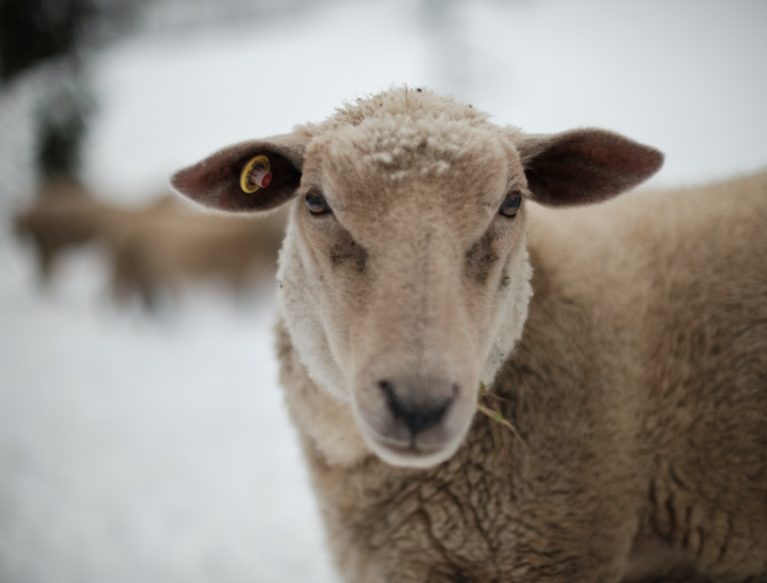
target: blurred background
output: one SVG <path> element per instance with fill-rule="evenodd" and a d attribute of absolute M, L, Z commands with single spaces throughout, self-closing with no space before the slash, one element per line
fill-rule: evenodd
<path fill-rule="evenodd" d="M 667 154 L 665 167 L 649 186 L 691 184 L 755 170 L 767 163 L 767 5 L 762 1 L 647 0 L 640 2 L 605 0 L 218 0 L 0 0 L 0 583 L 247 582 L 335 581 L 297 442 L 282 405 L 271 348 L 272 275 L 282 230 L 280 214 L 264 222 L 205 215 L 169 194 L 168 175 L 231 142 L 288 131 L 294 123 L 322 120 L 344 101 L 396 85 L 423 86 L 452 95 L 492 114 L 495 121 L 539 133 L 586 125 L 604 126 L 660 148 Z"/>

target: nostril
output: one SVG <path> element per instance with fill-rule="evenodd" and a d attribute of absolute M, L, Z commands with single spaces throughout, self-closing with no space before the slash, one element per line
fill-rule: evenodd
<path fill-rule="evenodd" d="M 415 435 L 439 423 L 443 418 L 458 393 L 458 385 L 452 385 L 452 394 L 448 398 L 425 400 L 405 399 L 398 395 L 395 384 L 388 380 L 382 380 L 377 383 L 384 395 L 388 407 L 394 418 L 400 421 Z"/>
<path fill-rule="evenodd" d="M 396 418 L 404 414 L 404 406 L 394 390 L 394 386 L 389 380 L 382 380 L 377 384 L 384 394 L 388 406 Z"/>
<path fill-rule="evenodd" d="M 391 382 L 387 380 L 382 380 L 378 382 L 379 389 L 380 388 L 386 393 L 393 391 L 393 386 Z"/>

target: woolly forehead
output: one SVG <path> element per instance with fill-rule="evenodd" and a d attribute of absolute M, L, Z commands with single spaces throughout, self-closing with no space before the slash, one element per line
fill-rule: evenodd
<path fill-rule="evenodd" d="M 456 210 L 480 207 L 493 213 L 508 189 L 513 185 L 524 187 L 524 177 L 520 160 L 515 148 L 499 129 L 490 125 L 474 126 L 456 121 L 433 119 L 413 119 L 406 116 L 395 116 L 385 119 L 369 119 L 356 126 L 348 125 L 327 132 L 313 140 L 306 153 L 304 169 L 304 184 L 320 188 L 337 211 L 353 211 L 359 206 L 370 210 L 372 204 L 396 205 L 400 202 L 420 202 L 418 198 L 429 197 L 435 204 L 446 203 Z"/>

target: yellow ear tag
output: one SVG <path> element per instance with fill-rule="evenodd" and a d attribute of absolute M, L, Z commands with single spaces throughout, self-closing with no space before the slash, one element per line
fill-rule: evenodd
<path fill-rule="evenodd" d="M 270 171 L 270 162 L 268 157 L 264 155 L 257 155 L 249 160 L 244 166 L 240 176 L 240 188 L 246 193 L 253 193 L 261 189 L 267 188 L 271 182 L 273 177 Z"/>

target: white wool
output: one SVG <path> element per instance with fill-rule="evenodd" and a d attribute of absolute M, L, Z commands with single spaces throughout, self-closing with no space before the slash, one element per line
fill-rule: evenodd
<path fill-rule="evenodd" d="M 312 294 L 308 292 L 317 281 L 311 277 L 311 264 L 302 260 L 300 246 L 301 238 L 294 234 L 295 226 L 289 221 L 284 244 L 280 254 L 277 278 L 279 282 L 278 309 L 290 333 L 292 341 L 299 357 L 314 382 L 340 402 L 348 402 L 349 396 L 345 379 L 334 357 L 316 305 L 311 303 Z"/>
<path fill-rule="evenodd" d="M 489 337 L 492 341 L 489 354 L 485 362 L 481 375 L 481 380 L 485 385 L 490 386 L 498 372 L 521 338 L 528 311 L 529 304 L 533 294 L 533 289 L 531 284 L 532 270 L 525 241 L 521 247 L 521 252 L 512 256 L 506 271 L 506 276 L 510 278 L 510 284 L 503 288 L 500 293 L 504 293 L 506 297 L 499 307 L 499 311 L 494 328 L 489 332 Z"/>

